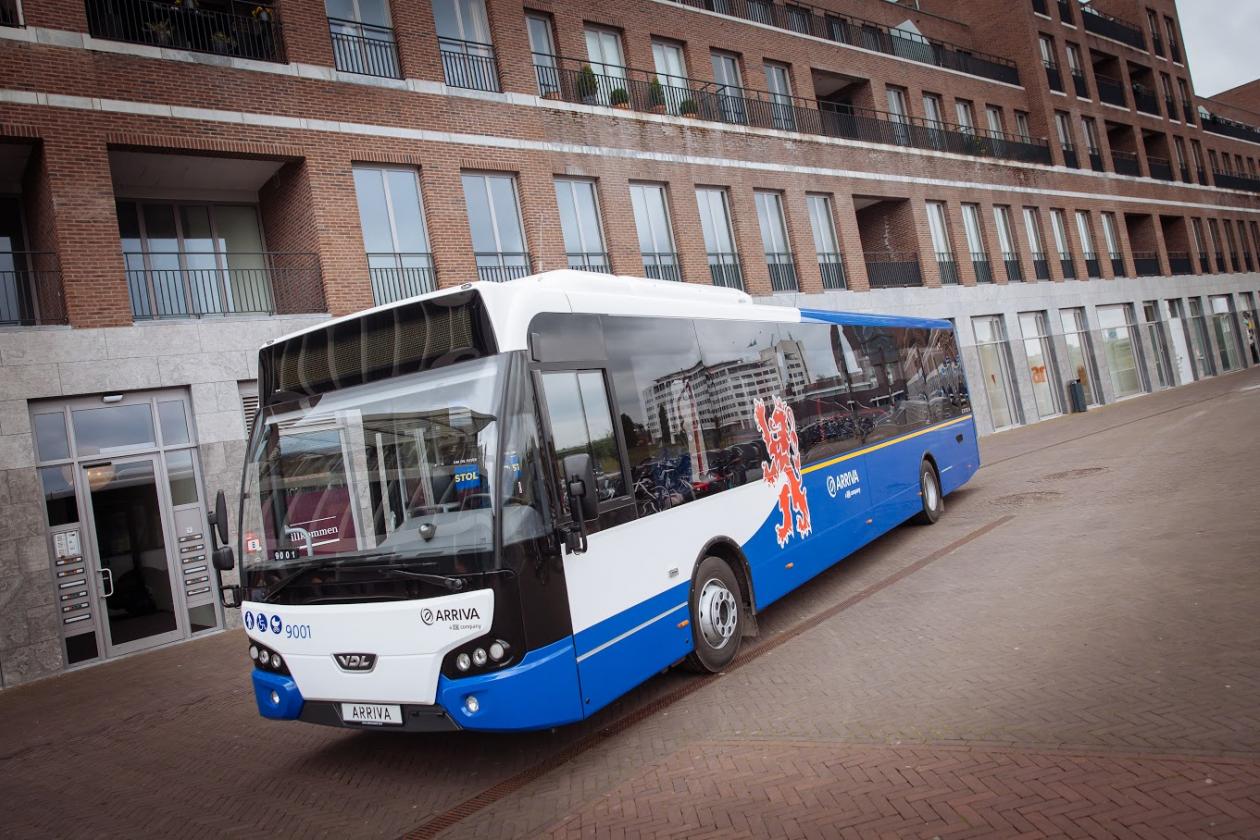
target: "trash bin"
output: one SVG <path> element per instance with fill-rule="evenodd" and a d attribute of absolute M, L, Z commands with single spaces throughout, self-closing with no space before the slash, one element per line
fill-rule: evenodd
<path fill-rule="evenodd" d="M 1084 413 L 1087 409 L 1087 405 L 1085 395 L 1084 387 L 1081 380 L 1077 379 L 1069 382 L 1067 386 L 1069 404 L 1071 413 Z"/>

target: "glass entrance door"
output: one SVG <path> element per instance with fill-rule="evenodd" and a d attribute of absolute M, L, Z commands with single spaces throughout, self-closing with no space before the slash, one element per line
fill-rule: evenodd
<path fill-rule="evenodd" d="M 167 534 L 172 532 L 159 494 L 160 467 L 156 456 L 137 457 L 89 462 L 81 466 L 81 484 L 87 491 L 87 523 L 104 625 L 108 655 L 130 652 L 182 638 L 179 600 L 173 587 Z"/>

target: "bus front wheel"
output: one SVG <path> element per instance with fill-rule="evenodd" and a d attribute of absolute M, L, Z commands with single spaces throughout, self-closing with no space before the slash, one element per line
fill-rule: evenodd
<path fill-rule="evenodd" d="M 914 521 L 918 524 L 929 525 L 939 520 L 944 511 L 943 499 L 937 474 L 932 464 L 925 459 L 921 464 L 919 480 L 922 509 L 915 517 Z"/>
<path fill-rule="evenodd" d="M 689 606 L 694 648 L 684 662 L 689 669 L 701 673 L 717 673 L 730 664 L 738 652 L 743 634 L 742 600 L 739 582 L 727 563 L 720 558 L 709 556 L 701 562 L 694 577 Z"/>

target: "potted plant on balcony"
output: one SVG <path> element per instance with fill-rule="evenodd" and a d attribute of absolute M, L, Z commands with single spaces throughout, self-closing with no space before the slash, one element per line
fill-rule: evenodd
<path fill-rule="evenodd" d="M 270 10 L 262 6 L 255 6 L 251 13 L 253 17 L 260 22 L 265 23 L 270 21 L 271 15 Z"/>
<path fill-rule="evenodd" d="M 665 96 L 663 87 L 659 79 L 654 77 L 650 82 L 648 96 L 650 109 L 652 113 L 659 114 L 664 114 L 666 110 Z"/>
<path fill-rule="evenodd" d="M 169 20 L 157 20 L 145 24 L 144 29 L 153 39 L 158 45 L 169 45 L 173 39 L 173 26 Z"/>
<path fill-rule="evenodd" d="M 630 110 L 630 99 L 629 94 L 625 88 L 615 88 L 610 95 L 610 102 L 614 108 L 621 110 Z"/>
<path fill-rule="evenodd" d="M 679 112 L 683 117 L 690 118 L 696 118 L 698 115 L 698 104 L 693 98 L 686 98 L 679 105 Z"/>
<path fill-rule="evenodd" d="M 590 65 L 586 64 L 582 66 L 579 72 L 576 86 L 579 97 L 584 104 L 596 104 L 599 86 L 596 76 Z"/>
<path fill-rule="evenodd" d="M 211 36 L 212 45 L 216 53 L 223 54 L 230 54 L 234 49 L 236 45 L 236 40 L 223 31 L 214 31 Z"/>

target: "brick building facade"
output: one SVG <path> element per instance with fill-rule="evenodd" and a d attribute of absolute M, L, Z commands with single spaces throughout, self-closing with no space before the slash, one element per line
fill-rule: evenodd
<path fill-rule="evenodd" d="M 433 0 L 236 3 L 229 0 L 0 0 L 0 465 L 0 686 L 223 626 L 203 575 L 205 497 L 238 484 L 259 344 L 303 325 L 434 288 L 568 266 L 731 286 L 786 304 L 952 317 L 957 323 L 983 432 L 1038 420 L 1067 410 L 1066 382 L 1081 378 L 1088 401 L 1102 403 L 1253 365 L 1260 280 L 1260 121 L 1254 83 L 1211 100 L 1195 95 L 1173 0 L 966 0 L 821 0 L 814 6 L 771 0 Z M 94 559 L 113 550 L 130 556 L 132 578 L 156 582 L 159 620 L 130 630 L 101 595 L 122 585 Z M 122 476 L 147 499 L 153 522 L 127 526 L 112 520 L 109 495 Z"/>

